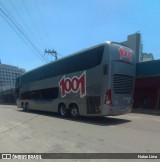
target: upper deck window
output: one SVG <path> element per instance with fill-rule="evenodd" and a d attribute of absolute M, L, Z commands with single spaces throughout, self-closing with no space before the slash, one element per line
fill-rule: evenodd
<path fill-rule="evenodd" d="M 89 69 L 97 66 L 101 64 L 104 48 L 104 46 L 100 46 L 90 50 L 74 55 L 52 63 L 35 70 L 32 71 L 22 76 L 22 84 L 40 80 L 48 78 L 65 74 L 67 74 L 84 70 L 88 70 Z"/>

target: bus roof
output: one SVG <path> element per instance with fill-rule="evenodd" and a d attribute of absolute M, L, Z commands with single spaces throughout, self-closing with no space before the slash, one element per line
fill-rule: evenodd
<path fill-rule="evenodd" d="M 110 44 L 114 44 L 124 46 L 126 45 L 117 42 L 105 41 L 105 42 L 92 46 L 88 48 L 86 48 L 82 50 L 75 52 L 64 57 L 59 59 L 46 64 L 40 66 L 29 71 L 22 75 L 21 74 L 21 78 L 22 76 L 32 72 L 36 70 L 40 69 L 44 67 L 54 63 L 57 62 L 61 61 L 67 58 L 71 57 L 75 55 L 77 55 L 83 52 L 96 48 L 101 46 L 105 46 Z"/>

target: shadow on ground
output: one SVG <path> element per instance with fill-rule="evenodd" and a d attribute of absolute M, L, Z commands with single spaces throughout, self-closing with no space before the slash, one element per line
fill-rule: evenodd
<path fill-rule="evenodd" d="M 59 117 L 57 113 L 49 112 L 41 111 L 37 111 L 33 110 L 29 112 L 25 112 L 22 110 L 16 110 L 24 113 L 30 113 L 40 115 L 51 117 L 53 118 L 53 117 L 61 120 L 65 120 L 78 122 L 90 124 L 104 126 L 111 126 L 123 124 L 130 122 L 131 122 L 131 120 L 123 119 L 118 118 L 118 116 L 114 117 L 82 117 L 82 116 L 77 119 L 73 119 L 68 117 L 65 118 Z"/>
<path fill-rule="evenodd" d="M 160 116 L 160 109 L 155 110 L 153 109 L 143 109 L 137 108 L 133 108 L 132 111 L 132 113 L 137 113 L 149 115 L 155 115 Z"/>

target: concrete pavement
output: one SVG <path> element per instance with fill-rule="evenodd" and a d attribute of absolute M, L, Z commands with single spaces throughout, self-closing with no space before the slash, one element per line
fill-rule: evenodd
<path fill-rule="evenodd" d="M 0 152 L 9 153 L 9 152 L 20 153 L 88 153 L 153 153 L 159 152 L 160 148 L 160 120 L 159 116 L 152 115 L 138 114 L 132 113 L 124 115 L 112 117 L 96 118 L 90 118 L 82 117 L 79 121 L 74 121 L 70 119 L 61 119 L 56 115 L 58 114 L 35 111 L 30 113 L 24 112 L 19 109 L 15 106 L 0 105 Z M 95 161 L 104 161 L 102 160 L 92 160 Z M 71 161 L 76 161 L 74 160 L 68 160 Z"/>

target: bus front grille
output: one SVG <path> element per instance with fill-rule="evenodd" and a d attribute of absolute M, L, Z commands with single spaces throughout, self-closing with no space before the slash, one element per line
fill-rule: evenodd
<path fill-rule="evenodd" d="M 133 86 L 134 82 L 134 77 L 132 76 L 123 75 L 119 74 L 115 74 L 113 77 L 113 87 L 114 93 L 119 94 L 128 94 L 132 93 Z"/>

